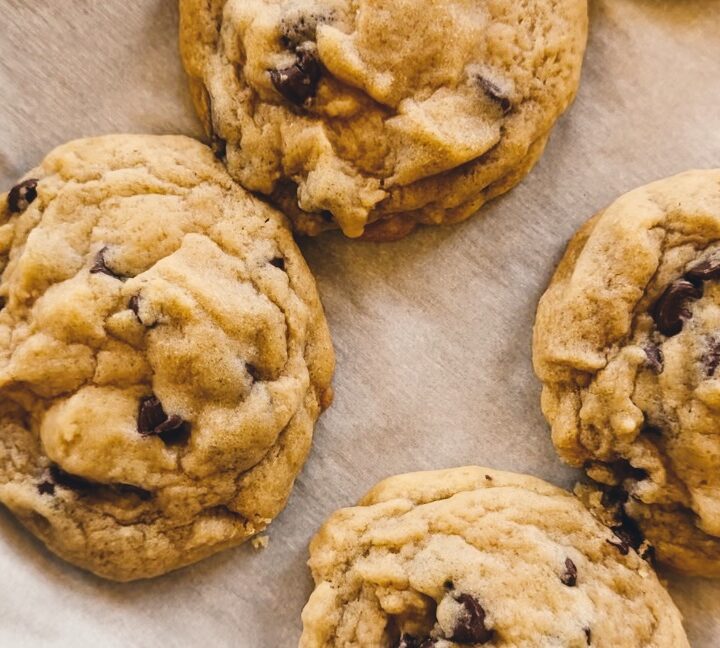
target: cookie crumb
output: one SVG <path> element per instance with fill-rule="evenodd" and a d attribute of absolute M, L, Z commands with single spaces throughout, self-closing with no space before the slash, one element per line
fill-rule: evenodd
<path fill-rule="evenodd" d="M 251 544 L 253 548 L 257 551 L 261 550 L 266 549 L 269 543 L 269 536 L 265 535 L 259 535 L 251 538 Z"/>

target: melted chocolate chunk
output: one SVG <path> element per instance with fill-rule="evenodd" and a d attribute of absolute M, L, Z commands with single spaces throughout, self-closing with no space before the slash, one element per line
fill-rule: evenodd
<path fill-rule="evenodd" d="M 270 262 L 270 264 L 284 271 L 285 271 L 285 259 L 282 257 L 274 257 Z"/>
<path fill-rule="evenodd" d="M 127 306 L 134 314 L 138 322 L 147 328 L 151 329 L 156 327 L 159 323 L 157 321 L 149 323 L 146 323 L 140 316 L 139 310 L 141 299 L 140 294 L 134 295 L 129 299 Z"/>
<path fill-rule="evenodd" d="M 562 583 L 567 586 L 572 587 L 576 586 L 577 582 L 577 568 L 573 561 L 569 558 L 566 558 L 565 563 L 565 571 L 560 578 Z"/>
<path fill-rule="evenodd" d="M 134 314 L 138 321 L 142 324 L 142 321 L 139 315 L 139 305 L 140 299 L 139 295 L 133 295 L 129 300 L 127 306 Z"/>
<path fill-rule="evenodd" d="M 63 470 L 54 464 L 50 466 L 49 473 L 50 482 L 58 486 L 78 491 L 82 491 L 90 489 L 93 486 L 91 482 L 81 477 L 74 475 Z"/>
<path fill-rule="evenodd" d="M 38 492 L 42 495 L 46 494 L 49 495 L 54 495 L 55 490 L 55 486 L 50 480 L 46 480 L 39 483 L 37 487 Z"/>
<path fill-rule="evenodd" d="M 144 436 L 157 435 L 166 443 L 176 443 L 186 440 L 190 430 L 190 424 L 179 416 L 175 414 L 168 416 L 159 400 L 155 395 L 141 399 L 138 412 L 137 425 L 138 432 Z"/>
<path fill-rule="evenodd" d="M 640 548 L 639 554 L 641 558 L 650 564 L 654 566 L 655 564 L 656 551 L 654 546 L 647 544 Z"/>
<path fill-rule="evenodd" d="M 625 541 L 617 542 L 613 540 L 606 540 L 607 543 L 617 548 L 619 552 L 623 555 L 627 555 L 629 552 L 629 547 Z"/>
<path fill-rule="evenodd" d="M 431 648 L 435 645 L 435 641 L 429 637 L 423 638 L 403 633 L 395 647 L 398 648 Z"/>
<path fill-rule="evenodd" d="M 283 97 L 295 105 L 301 106 L 307 100 L 315 95 L 322 71 L 320 64 L 314 53 L 306 49 L 298 49 L 295 63 L 288 67 L 270 71 L 271 80 L 274 86 Z"/>
<path fill-rule="evenodd" d="M 93 265 L 89 271 L 92 274 L 102 273 L 117 279 L 123 280 L 125 277 L 116 273 L 106 265 L 105 254 L 108 248 L 104 246 L 97 254 Z"/>
<path fill-rule="evenodd" d="M 685 279 L 678 279 L 668 286 L 655 305 L 653 316 L 661 333 L 670 336 L 680 333 L 684 320 L 691 319 L 691 313 L 686 306 L 686 301 L 700 299 L 704 293 L 702 284 L 698 285 Z"/>
<path fill-rule="evenodd" d="M 707 280 L 720 278 L 720 258 L 714 258 L 702 261 L 686 271 L 685 278 L 693 283 Z"/>
<path fill-rule="evenodd" d="M 510 100 L 502 91 L 496 83 L 484 77 L 478 76 L 477 79 L 480 86 L 486 95 L 499 104 L 499 105 L 504 115 L 510 112 L 512 108 L 512 104 Z"/>
<path fill-rule="evenodd" d="M 647 360 L 646 363 L 654 373 L 658 374 L 662 373 L 664 366 L 664 357 L 662 351 L 659 346 L 652 344 L 648 344 L 642 348 L 645 352 Z"/>
<path fill-rule="evenodd" d="M 33 178 L 24 181 L 12 187 L 9 192 L 7 199 L 9 211 L 12 213 L 18 213 L 25 210 L 37 197 L 37 189 L 38 179 Z"/>
<path fill-rule="evenodd" d="M 464 609 L 458 618 L 450 640 L 463 644 L 481 644 L 492 640 L 494 634 L 492 630 L 485 627 L 485 612 L 479 602 L 471 596 L 463 593 L 456 596 L 455 600 L 462 605 Z"/>
<path fill-rule="evenodd" d="M 639 549 L 644 541 L 643 535 L 637 523 L 623 512 L 619 519 L 619 524 L 610 528 L 613 532 L 623 543 L 636 550 Z"/>
<path fill-rule="evenodd" d="M 708 339 L 705 352 L 702 357 L 706 375 L 710 377 L 714 375 L 717 368 L 720 364 L 720 338 L 713 336 Z"/>
<path fill-rule="evenodd" d="M 698 286 L 685 279 L 680 279 L 671 283 L 665 290 L 655 304 L 652 315 L 658 329 L 663 335 L 670 336 L 678 334 L 682 328 L 684 320 L 689 319 L 692 315 L 686 307 L 686 301 L 702 298 L 703 291 L 702 286 Z"/>
<path fill-rule="evenodd" d="M 587 628 L 583 628 L 586 639 L 587 645 L 590 646 L 591 644 L 592 638 L 592 634 L 591 629 L 586 627 Z"/>

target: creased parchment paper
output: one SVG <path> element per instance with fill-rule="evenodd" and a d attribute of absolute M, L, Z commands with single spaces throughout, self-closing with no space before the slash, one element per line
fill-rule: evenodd
<path fill-rule="evenodd" d="M 312 585 L 305 563 L 309 538 L 330 512 L 353 502 L 379 479 L 394 473 L 475 463 L 532 474 L 569 487 L 578 475 L 557 461 L 539 407 L 539 387 L 530 365 L 530 338 L 535 305 L 569 236 L 586 218 L 621 194 L 646 182 L 691 168 L 720 166 L 720 0 L 592 0 L 591 33 L 579 98 L 556 128 L 541 163 L 519 187 L 461 226 L 423 230 L 396 244 L 352 243 L 335 234 L 300 242 L 318 279 L 337 349 L 336 402 L 317 427 L 314 450 L 284 513 L 270 526 L 268 548 L 256 552 L 249 544 L 156 580 L 123 585 L 108 583 L 63 564 L 20 528 L 5 510 L 0 511 L 0 646 L 213 647 L 281 648 L 295 646 L 300 633 L 300 613 Z M 119 131 L 199 134 L 176 51 L 176 0 L 0 0 L 0 179 L 6 188 L 54 146 L 72 138 Z M 666 574 L 695 648 L 720 646 L 720 583 Z"/>

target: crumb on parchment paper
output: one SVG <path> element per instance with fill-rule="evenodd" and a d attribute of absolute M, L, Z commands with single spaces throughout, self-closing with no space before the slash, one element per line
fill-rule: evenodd
<path fill-rule="evenodd" d="M 259 551 L 268 547 L 269 541 L 269 535 L 259 535 L 251 538 L 251 543 L 254 549 Z"/>

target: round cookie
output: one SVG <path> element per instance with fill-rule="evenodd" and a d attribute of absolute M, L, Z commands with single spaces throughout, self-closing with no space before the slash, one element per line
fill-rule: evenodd
<path fill-rule="evenodd" d="M 0 196 L 0 262 L 2 266 L 0 326 L 0 500 L 32 532 L 64 559 L 112 580 L 128 580 L 159 575 L 239 543 L 265 528 L 283 507 L 310 448 L 314 424 L 321 410 L 330 404 L 334 356 L 324 315 L 312 278 L 282 215 L 250 196 L 233 182 L 207 146 L 185 137 L 119 135 L 75 141 L 56 149 L 18 185 Z"/>
<path fill-rule="evenodd" d="M 486 645 L 499 647 L 542 646 L 633 648 L 640 646 L 668 648 L 689 647 L 679 612 L 652 569 L 624 540 L 599 523 L 574 496 L 537 478 L 475 467 L 394 476 L 375 486 L 355 508 L 342 509 L 331 516 L 310 544 L 310 565 L 316 586 L 302 614 L 304 627 L 299 648 L 445 648 Z"/>
<path fill-rule="evenodd" d="M 248 189 L 271 196 L 289 215 L 297 232 L 314 235 L 338 227 L 348 236 L 387 240 L 402 237 L 419 224 L 455 223 L 468 217 L 489 199 L 515 186 L 539 158 L 552 126 L 571 101 L 577 89 L 587 34 L 587 0 L 533 0 L 529 2 L 452 0 L 180 0 L 180 47 L 194 102 L 219 155 L 233 176 Z"/>
<path fill-rule="evenodd" d="M 553 442 L 564 461 L 583 468 L 601 486 L 594 494 L 583 488 L 585 500 L 609 523 L 635 527 L 633 534 L 639 542 L 644 535 L 655 547 L 659 560 L 688 573 L 720 577 L 720 282 L 720 170 L 691 171 L 632 191 L 595 216 L 574 236 L 538 308 L 534 332 L 534 366 L 543 383 L 542 408 L 552 427 Z"/>

